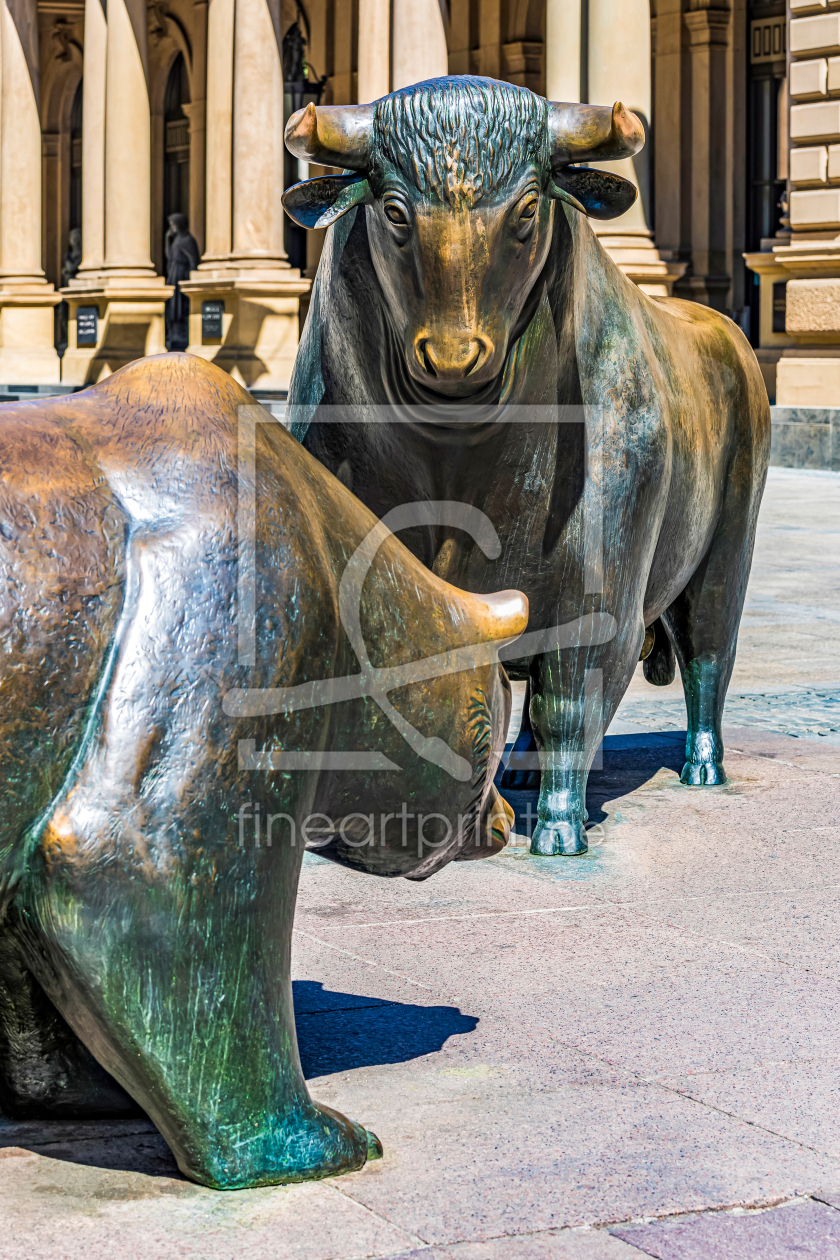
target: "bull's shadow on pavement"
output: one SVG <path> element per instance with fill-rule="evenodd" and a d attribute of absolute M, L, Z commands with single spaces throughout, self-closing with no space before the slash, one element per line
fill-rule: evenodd
<path fill-rule="evenodd" d="M 475 1017 L 464 1015 L 454 1006 L 425 1006 L 388 1001 L 359 995 L 325 990 L 320 982 L 299 980 L 293 982 L 293 988 L 298 1044 L 304 1076 L 310 1079 L 357 1068 L 404 1062 L 440 1051 L 449 1038 L 474 1031 L 479 1021 Z"/>
<path fill-rule="evenodd" d="M 588 781 L 586 802 L 590 826 L 604 822 L 608 816 L 603 805 L 631 793 L 648 782 L 663 768 L 679 774 L 684 766 L 686 731 L 676 730 L 609 735 L 603 739 L 602 766 L 591 769 Z M 516 814 L 515 830 L 518 835 L 530 837 L 536 825 L 539 788 L 521 790 L 500 789 Z M 501 768 L 495 781 L 499 785 L 502 773 Z"/>
<path fill-rule="evenodd" d="M 603 823 L 608 816 L 602 807 L 610 801 L 629 794 L 650 781 L 661 769 L 669 769 L 679 775 L 685 762 L 686 730 L 606 736 L 603 742 L 602 768 L 590 771 L 587 789 L 587 807 L 590 823 Z"/>

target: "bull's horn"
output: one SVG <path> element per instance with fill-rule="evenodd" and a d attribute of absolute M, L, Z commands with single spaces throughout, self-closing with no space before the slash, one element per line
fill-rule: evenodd
<path fill-rule="evenodd" d="M 374 114 L 374 105 L 331 107 L 317 107 L 311 103 L 292 115 L 285 128 L 285 142 L 290 151 L 300 159 L 329 167 L 337 167 L 361 171 L 368 170 L 370 145 Z"/>
<path fill-rule="evenodd" d="M 644 146 L 645 136 L 641 120 L 617 101 L 613 107 L 557 103 L 549 104 L 548 122 L 551 147 L 551 161 L 553 166 L 594 160 L 609 161 L 633 156 Z"/>

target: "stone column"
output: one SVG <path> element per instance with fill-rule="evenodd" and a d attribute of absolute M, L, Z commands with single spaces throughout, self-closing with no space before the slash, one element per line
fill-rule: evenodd
<path fill-rule="evenodd" d="M 448 73 L 448 55 L 444 23 L 439 0 L 392 0 L 392 39 L 391 80 L 393 90 L 430 78 L 444 76 Z"/>
<path fill-rule="evenodd" d="M 587 91 L 589 103 L 609 106 L 618 100 L 641 117 L 649 134 L 651 109 L 651 21 L 649 0 L 588 0 L 588 38 Z M 650 150 L 647 145 L 635 158 L 606 164 L 606 169 L 631 181 L 639 188 L 639 196 L 633 207 L 618 219 L 604 222 L 593 221 L 592 226 L 615 262 L 645 291 L 653 295 L 667 295 L 685 269 L 684 265 L 664 261 L 655 247 L 649 221 L 649 173 Z"/>
<path fill-rule="evenodd" d="M 576 102 L 581 100 L 581 5 L 584 0 L 546 0 L 546 29 L 545 44 L 546 95 L 549 100 L 565 102 Z"/>
<path fill-rule="evenodd" d="M 287 267 L 283 245 L 283 213 L 281 201 L 283 189 L 283 86 L 281 57 L 271 12 L 265 0 L 235 0 L 233 111 L 233 197 L 232 250 L 234 258 L 259 266 Z"/>
<path fill-rule="evenodd" d="M 694 8 L 683 16 L 690 39 L 691 71 L 691 235 L 692 273 L 687 282 L 694 299 L 723 311 L 731 283 L 727 250 L 727 215 L 722 211 L 727 202 L 726 173 L 727 144 L 727 61 L 730 38 L 729 0 L 716 0 L 714 7 Z"/>
<path fill-rule="evenodd" d="M 85 0 L 83 102 L 82 159 L 82 260 L 78 275 L 83 276 L 89 272 L 99 272 L 104 264 L 105 252 L 105 114 L 106 88 L 107 21 L 101 0 Z"/>
<path fill-rule="evenodd" d="M 207 48 L 206 173 L 206 249 L 203 266 L 230 256 L 232 237 L 231 221 L 232 209 L 232 160 L 234 0 L 210 0 L 208 15 Z"/>
<path fill-rule="evenodd" d="M 390 84 L 390 0 L 359 0 L 358 45 L 358 103 L 369 103 L 389 93 Z"/>
<path fill-rule="evenodd" d="M 69 304 L 69 345 L 62 364 L 62 380 L 81 385 L 102 379 L 130 361 L 165 350 L 164 302 L 173 292 L 155 272 L 151 259 L 151 125 L 147 81 L 147 24 L 145 0 L 108 0 L 105 45 L 104 138 L 104 255 L 100 266 L 94 266 L 99 248 L 97 173 L 102 131 L 101 96 L 102 22 L 95 16 L 93 42 L 85 48 L 85 79 L 92 69 L 94 81 L 90 88 L 93 109 L 83 117 L 83 143 L 94 160 L 94 178 L 83 227 L 83 252 L 88 221 L 95 235 L 88 245 L 87 265 L 63 292 Z M 78 309 L 83 308 L 87 317 L 96 312 L 96 342 L 90 345 L 78 343 Z"/>
<path fill-rule="evenodd" d="M 687 225 L 689 218 L 686 204 L 687 192 L 680 174 L 683 169 L 684 152 L 689 148 L 690 133 L 686 123 L 684 101 L 688 69 L 683 51 L 683 0 L 656 0 L 656 18 L 651 21 L 654 68 L 655 129 L 656 137 L 653 158 L 655 197 L 656 242 L 661 252 L 668 258 L 685 257 L 688 251 Z"/>
<path fill-rule="evenodd" d="M 38 33 L 36 0 L 0 0 L 0 383 L 58 383 L 61 368 L 53 344 L 53 308 L 61 298 L 45 278 L 41 263 L 42 144 L 38 105 Z"/>
<path fill-rule="evenodd" d="M 208 27 L 207 192 L 207 247 L 198 270 L 180 287 L 191 299 L 189 352 L 216 362 L 242 383 L 271 391 L 287 389 L 298 344 L 300 297 L 309 291 L 311 283 L 289 266 L 283 243 L 284 213 L 282 206 L 284 153 L 283 85 L 280 40 L 270 0 L 210 0 Z M 202 313 L 221 312 L 221 336 L 206 334 Z"/>
<path fill-rule="evenodd" d="M 108 0 L 108 29 L 106 71 L 105 172 L 105 271 L 135 278 L 149 278 L 155 276 L 151 260 L 151 127 L 147 80 L 148 61 L 146 12 L 144 0 Z"/>
<path fill-rule="evenodd" d="M 189 217 L 190 229 L 198 244 L 202 251 L 205 243 L 206 151 L 206 119 L 207 67 L 206 53 L 207 43 L 208 7 L 207 0 L 195 0 L 193 8 L 193 50 L 192 101 L 184 107 L 190 122 L 190 204 Z"/>

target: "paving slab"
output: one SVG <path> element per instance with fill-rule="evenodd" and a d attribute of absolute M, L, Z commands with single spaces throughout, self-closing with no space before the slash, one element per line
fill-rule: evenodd
<path fill-rule="evenodd" d="M 804 1056 L 787 1060 L 765 1062 L 755 1066 L 716 1070 L 693 1070 L 680 1074 L 667 1071 L 657 1075 L 656 1080 L 724 1113 L 735 1115 L 770 1132 L 784 1134 L 806 1146 L 822 1151 L 836 1160 L 840 1160 L 840 1046 L 837 1054 L 821 1057 Z"/>
<path fill-rule="evenodd" d="M 416 1240 L 324 1183 L 224 1193 L 208 1190 L 179 1179 L 97 1167 L 6 1149 L 1 1162 L 3 1222 L 0 1250 L 3 1260 L 155 1260 L 169 1260 L 174 1255 L 202 1260 L 239 1260 L 244 1255 L 260 1260 L 332 1260 L 336 1257 L 386 1255 L 409 1248 Z"/>
<path fill-rule="evenodd" d="M 565 1230 L 560 1233 L 532 1235 L 521 1237 L 510 1236 L 478 1243 L 463 1243 L 446 1246 L 434 1246 L 403 1253 L 391 1260 L 635 1260 L 640 1260 L 641 1252 L 636 1248 L 611 1235 L 607 1231 L 585 1229 L 581 1230 Z"/>
<path fill-rule="evenodd" d="M 514 1031 L 489 1029 L 484 1041 L 479 1023 L 472 1046 L 457 1038 L 432 1059 L 313 1080 L 313 1094 L 377 1129 L 386 1150 L 385 1161 L 367 1167 L 342 1188 L 356 1200 L 431 1243 L 478 1239 L 649 1215 L 788 1197 L 833 1178 L 834 1161 L 727 1115 L 537 1035 L 518 1040 Z"/>
<path fill-rule="evenodd" d="M 613 1231 L 615 1236 L 629 1242 L 659 1260 L 791 1260 L 795 1256 L 811 1256 L 826 1260 L 840 1254 L 840 1212 L 823 1204 L 806 1200 L 766 1211 L 740 1214 L 717 1213 L 693 1220 L 673 1222 L 661 1221 L 639 1226 L 621 1227 Z"/>

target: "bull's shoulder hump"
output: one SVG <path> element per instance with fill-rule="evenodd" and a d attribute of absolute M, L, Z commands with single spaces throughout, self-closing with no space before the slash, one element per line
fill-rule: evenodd
<path fill-rule="evenodd" d="M 689 326 L 701 334 L 703 331 L 720 332 L 735 336 L 742 335 L 739 328 L 729 317 L 714 309 L 696 302 L 678 298 L 653 296 L 648 299 L 656 312 L 668 320 Z"/>
<path fill-rule="evenodd" d="M 754 351 L 740 327 L 723 313 L 695 302 L 674 298 L 655 298 L 648 298 L 648 308 L 657 327 L 670 343 L 690 354 L 694 350 L 705 356 L 710 354 L 712 359 L 723 358 L 731 363 L 738 362 L 748 377 L 760 374 Z"/>

